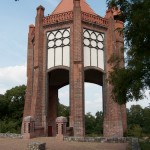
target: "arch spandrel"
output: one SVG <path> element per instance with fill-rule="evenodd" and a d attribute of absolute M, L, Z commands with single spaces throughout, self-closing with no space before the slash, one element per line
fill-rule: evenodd
<path fill-rule="evenodd" d="M 84 70 L 84 81 L 86 82 L 93 83 L 98 85 L 103 86 L 103 81 L 104 71 L 103 70 L 96 67 L 86 67 Z"/>
<path fill-rule="evenodd" d="M 55 67 L 53 68 L 47 72 L 48 76 L 48 83 L 50 87 L 56 87 L 58 89 L 69 84 L 69 68 L 65 67 Z"/>

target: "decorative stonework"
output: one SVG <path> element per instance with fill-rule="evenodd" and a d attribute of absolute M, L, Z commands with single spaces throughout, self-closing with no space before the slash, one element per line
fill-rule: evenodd
<path fill-rule="evenodd" d="M 50 24 L 54 24 L 62 22 L 65 22 L 73 20 L 73 12 L 71 11 L 67 12 L 66 12 L 58 14 L 48 16 L 43 18 L 43 26 L 49 25 Z M 81 12 L 82 21 L 95 24 L 98 25 L 106 27 L 108 27 L 108 20 L 97 15 L 89 14 L 90 13 Z"/>
<path fill-rule="evenodd" d="M 97 67 L 103 70 L 104 70 L 104 33 L 102 33 L 94 31 L 87 29 L 83 29 L 83 36 L 84 52 L 84 67 L 93 66 L 93 67 Z"/>
<path fill-rule="evenodd" d="M 34 135 L 35 129 L 35 120 L 32 116 L 28 116 L 24 118 L 23 125 L 23 138 L 25 139 L 32 138 L 36 135 Z"/>
<path fill-rule="evenodd" d="M 57 138 L 63 139 L 64 135 L 66 135 L 66 130 L 67 118 L 62 116 L 61 117 L 57 117 L 56 119 L 56 123 L 57 129 L 56 128 L 57 132 L 57 136 L 56 134 Z"/>
<path fill-rule="evenodd" d="M 48 65 L 47 63 L 48 68 L 46 69 L 49 69 L 56 66 L 65 66 L 69 67 L 70 65 L 70 28 L 66 28 L 68 29 L 64 29 L 52 31 L 47 32 L 47 38 L 48 44 L 47 42 L 48 50 Z"/>
<path fill-rule="evenodd" d="M 52 24 L 63 22 L 64 22 L 68 21 L 73 20 L 73 12 L 71 11 L 67 12 L 66 12 L 58 14 L 48 16 L 43 18 L 43 26 L 47 25 Z"/>
<path fill-rule="evenodd" d="M 101 18 L 100 16 L 87 13 L 83 12 L 81 13 L 82 17 L 82 21 L 89 22 L 87 23 L 92 23 L 98 25 L 106 27 L 108 27 L 108 20 L 104 18 Z"/>

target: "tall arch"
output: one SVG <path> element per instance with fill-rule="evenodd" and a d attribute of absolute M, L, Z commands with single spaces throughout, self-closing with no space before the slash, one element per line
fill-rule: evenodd
<path fill-rule="evenodd" d="M 47 76 L 47 102 L 46 107 L 47 113 L 46 111 L 47 116 L 47 120 L 48 132 L 48 136 L 56 136 L 56 121 L 58 110 L 58 90 L 64 86 L 69 84 L 69 69 L 67 68 L 64 69 L 64 67 L 57 67 L 59 68 L 54 68 L 48 71 Z"/>

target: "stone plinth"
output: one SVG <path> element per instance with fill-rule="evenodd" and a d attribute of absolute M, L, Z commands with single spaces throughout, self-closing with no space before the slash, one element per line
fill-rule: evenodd
<path fill-rule="evenodd" d="M 56 119 L 56 123 L 57 129 L 56 128 L 57 132 L 56 137 L 62 139 L 63 139 L 63 136 L 66 135 L 66 130 L 67 118 L 62 116 L 61 117 L 57 117 Z"/>
<path fill-rule="evenodd" d="M 29 139 L 35 137 L 35 121 L 33 117 L 32 116 L 28 116 L 24 118 L 23 127 L 23 138 L 25 139 Z"/>
<path fill-rule="evenodd" d="M 29 150 L 45 150 L 46 143 L 38 142 L 31 142 L 30 144 L 29 142 L 28 149 Z"/>

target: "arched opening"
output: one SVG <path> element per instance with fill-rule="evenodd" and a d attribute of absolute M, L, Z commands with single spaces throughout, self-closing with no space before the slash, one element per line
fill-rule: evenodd
<path fill-rule="evenodd" d="M 85 78 L 85 135 L 88 136 L 101 136 L 103 133 L 103 86 L 103 74 L 101 71 L 94 68 L 88 68 L 85 72 L 84 76 Z"/>
<path fill-rule="evenodd" d="M 47 114 L 48 130 L 48 136 L 55 136 L 56 134 L 56 119 L 58 116 L 60 112 L 58 112 L 59 103 L 58 90 L 63 87 L 69 84 L 69 70 L 65 68 L 66 69 L 62 68 L 57 68 L 53 70 L 50 70 L 48 73 L 48 77 L 47 81 L 48 79 L 47 98 Z"/>

